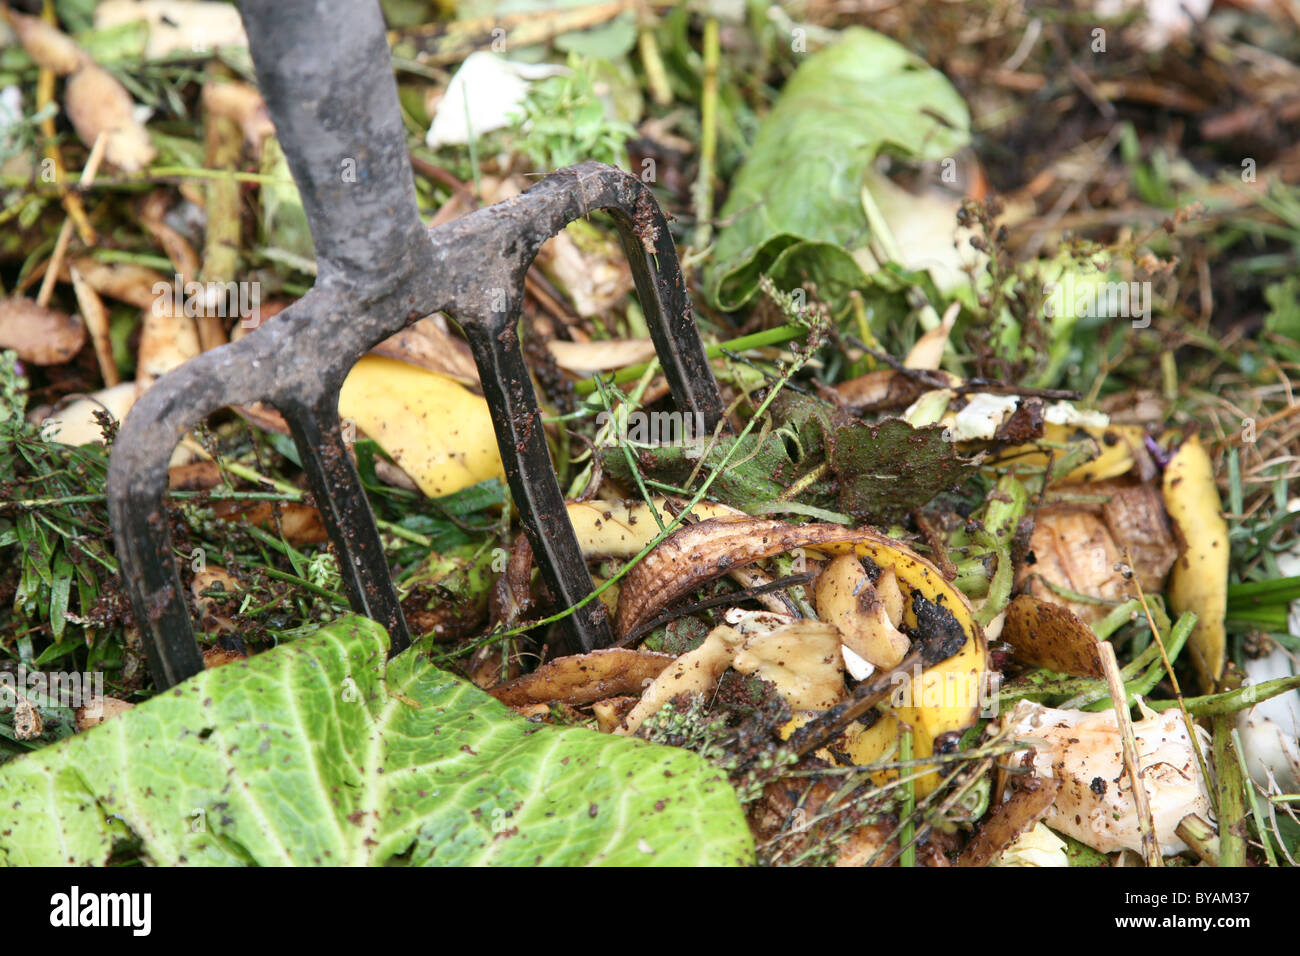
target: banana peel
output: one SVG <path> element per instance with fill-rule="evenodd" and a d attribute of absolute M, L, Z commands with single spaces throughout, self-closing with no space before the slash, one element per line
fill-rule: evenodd
<path fill-rule="evenodd" d="M 985 637 L 965 596 L 946 580 L 938 568 L 897 541 L 871 531 L 819 524 L 795 525 L 741 516 L 714 519 L 686 527 L 673 535 L 632 570 L 624 581 L 616 622 L 616 632 L 624 636 L 668 602 L 732 568 L 801 548 L 811 556 L 854 554 L 884 570 L 892 570 L 904 599 L 903 624 L 922 638 L 924 666 L 898 685 L 887 707 L 889 719 L 905 722 L 912 728 L 915 758 L 925 760 L 955 741 L 957 735 L 976 723 L 980 714 L 982 684 L 990 669 Z M 921 764 L 915 792 L 927 796 L 941 781 L 940 773 Z"/>
<path fill-rule="evenodd" d="M 897 542 L 879 535 L 866 535 L 865 540 L 851 543 L 829 543 L 815 548 L 831 553 L 847 553 L 850 549 L 861 558 L 869 558 L 882 568 L 893 570 L 904 596 L 904 623 L 916 633 L 919 625 L 917 595 L 950 613 L 966 639 L 956 653 L 911 675 L 896 688 L 880 719 L 850 744 L 849 752 L 855 765 L 865 765 L 881 758 L 896 741 L 900 722 L 912 727 L 913 753 L 917 759 L 929 758 L 978 721 L 981 707 L 981 688 L 990 670 L 985 637 L 965 596 L 950 584 L 936 567 Z M 936 766 L 915 779 L 914 788 L 918 800 L 936 790 L 944 775 Z M 925 770 L 926 765 L 918 765 L 916 771 Z"/>
<path fill-rule="evenodd" d="M 630 559 L 641 551 L 661 530 L 647 503 L 595 499 L 583 502 L 568 502 L 566 508 L 584 559 L 613 558 Z M 741 515 L 745 513 L 724 505 L 701 501 L 692 510 L 692 515 L 699 519 Z M 651 499 L 665 527 L 673 520 L 673 515 L 667 510 L 665 498 Z"/>
<path fill-rule="evenodd" d="M 427 497 L 445 496 L 493 477 L 504 479 L 504 469 L 496 446 L 496 437 L 486 401 L 447 376 L 386 357 L 368 354 L 358 361 L 346 378 L 339 397 L 339 418 L 352 421 L 371 438 L 408 474 Z"/>
<path fill-rule="evenodd" d="M 1197 437 L 1193 435 L 1184 441 L 1165 469 L 1162 489 L 1165 506 L 1174 526 L 1179 546 L 1179 556 L 1170 572 L 1167 595 L 1171 609 L 1178 615 L 1191 610 L 1199 616 L 1188 645 L 1201 688 L 1206 693 L 1213 691 L 1224 669 L 1226 641 L 1225 622 L 1230 552 L 1227 527 L 1214 477 L 1211 459 Z"/>
<path fill-rule="evenodd" d="M 1103 481 L 1126 474 L 1135 464 L 1133 449 L 1143 443 L 1144 429 L 1140 425 L 1077 426 L 1048 423 L 1044 427 L 1043 440 L 1061 444 L 1070 444 L 1082 441 L 1091 442 L 1095 449 L 1089 460 L 1078 466 L 1054 482 L 1058 484 L 1075 484 Z M 1028 467 L 1047 467 L 1050 463 L 1049 455 L 1032 443 L 1007 449 L 999 453 L 997 462 L 999 469 L 1017 465 Z"/>
<path fill-rule="evenodd" d="M 826 525 L 793 525 L 751 518 L 726 506 L 701 503 L 694 512 L 706 521 L 683 529 L 668 540 L 694 541 L 683 555 L 660 547 L 629 573 L 621 590 L 653 594 L 655 604 L 726 570 L 801 547 L 812 557 L 853 554 L 893 573 L 903 597 L 902 623 L 914 634 L 927 633 L 939 620 L 948 633 L 945 649 L 961 637 L 961 645 L 944 659 L 935 660 L 900 683 L 881 717 L 864 732 L 851 725 L 853 764 L 862 765 L 880 759 L 896 741 L 901 720 L 913 729 L 913 753 L 918 760 L 928 758 L 978 721 L 982 702 L 981 689 L 989 669 L 987 643 L 967 598 L 932 564 L 897 541 L 874 532 Z M 569 503 L 569 515 L 585 557 L 631 558 L 660 532 L 648 504 L 605 501 Z M 620 599 L 620 634 L 655 612 L 649 602 L 637 601 L 636 614 Z M 709 547 L 709 525 L 714 525 L 722 535 L 744 543 L 745 554 L 723 555 L 735 546 L 728 542 L 716 553 Z M 942 780 L 939 771 L 927 770 L 914 782 L 918 798 L 930 794 Z M 661 498 L 653 501 L 665 523 L 671 519 Z M 788 736 L 806 717 L 793 719 L 783 731 Z"/>

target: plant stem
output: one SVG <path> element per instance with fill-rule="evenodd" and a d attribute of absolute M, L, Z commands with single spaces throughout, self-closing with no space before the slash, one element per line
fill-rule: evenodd
<path fill-rule="evenodd" d="M 621 568 L 575 605 L 535 621 L 525 622 L 503 632 L 489 635 L 492 642 L 522 634 L 534 628 L 551 624 L 564 618 L 599 597 L 603 592 L 623 578 L 666 538 L 680 527 L 695 507 L 704 499 L 714 482 L 727 468 L 736 452 L 741 448 L 757 422 L 764 420 L 768 409 L 793 375 L 800 370 L 815 350 L 811 347 L 807 352 L 799 353 L 773 385 L 752 416 L 732 442 L 719 463 L 702 483 L 699 489 L 669 525 L 649 542 Z M 705 458 L 725 426 L 725 417 L 705 454 Z M 822 334 L 818 331 L 812 346 L 820 346 Z"/>
<path fill-rule="evenodd" d="M 1240 867 L 1246 864 L 1244 784 L 1240 763 L 1234 750 L 1234 720 L 1226 714 L 1213 718 L 1213 753 L 1218 782 L 1218 825 L 1220 867 Z"/>
<path fill-rule="evenodd" d="M 1264 823 L 1263 815 L 1253 788 L 1253 783 L 1246 767 L 1244 752 L 1237 727 L 1233 726 L 1231 735 L 1242 780 L 1242 788 L 1254 819 L 1259 837 L 1270 866 L 1277 867 L 1277 862 L 1269 835 Z"/>
<path fill-rule="evenodd" d="M 694 191 L 695 199 L 696 225 L 691 246 L 697 251 L 706 248 L 712 240 L 713 194 L 713 181 L 717 139 L 718 83 L 718 68 L 720 56 L 719 24 L 715 18 L 706 20 L 704 36 L 704 65 L 701 107 L 701 139 L 699 167 Z"/>
<path fill-rule="evenodd" d="M 652 19 L 647 15 L 639 28 L 638 43 L 639 54 L 653 100 L 658 106 L 666 107 L 672 104 L 673 96 L 664 64 L 658 46 Z"/>
<path fill-rule="evenodd" d="M 782 326 L 730 340 L 706 348 L 706 356 L 711 359 L 722 357 L 727 349 L 736 351 L 782 344 L 805 336 L 808 331 L 807 326 L 797 323 Z M 624 368 L 605 379 L 606 384 L 619 385 L 635 380 L 645 373 L 652 363 L 639 363 Z M 595 392 L 597 388 L 594 378 L 575 382 L 575 393 L 581 396 L 587 396 Z"/>
<path fill-rule="evenodd" d="M 1258 703 L 1290 691 L 1300 689 L 1300 674 L 1284 678 L 1279 678 L 1221 693 L 1183 699 L 1187 712 L 1195 717 L 1216 717 L 1235 714 Z M 1148 706 L 1153 710 L 1161 712 L 1178 706 L 1178 701 L 1174 700 L 1148 702 Z"/>

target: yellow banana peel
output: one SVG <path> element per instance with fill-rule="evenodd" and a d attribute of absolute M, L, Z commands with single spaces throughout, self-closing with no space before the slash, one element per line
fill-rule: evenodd
<path fill-rule="evenodd" d="M 913 730 L 913 753 L 918 760 L 929 758 L 978 721 L 989 670 L 987 644 L 966 597 L 949 582 L 935 566 L 896 540 L 866 530 L 824 526 L 791 526 L 755 519 L 721 505 L 699 505 L 694 511 L 702 518 L 728 518 L 718 531 L 735 528 L 734 532 L 754 544 L 752 558 L 803 548 L 809 556 L 853 554 L 893 573 L 903 598 L 902 622 L 913 633 L 930 633 L 935 627 L 948 630 L 950 639 L 964 638 L 956 653 L 899 681 L 869 739 L 887 741 L 878 750 L 862 745 L 863 764 L 879 758 L 897 738 L 898 721 L 906 722 Z M 585 557 L 632 557 L 659 531 L 648 505 L 605 501 L 572 503 L 567 507 Z M 653 592 L 656 600 L 663 598 L 662 588 L 634 579 L 637 575 L 688 578 L 681 553 L 662 567 L 655 567 L 654 552 L 623 582 L 626 590 Z M 916 780 L 916 793 L 923 797 L 937 788 L 942 775 L 929 769 Z M 636 608 L 619 606 L 620 615 L 628 612 L 628 629 L 654 610 L 639 599 Z M 686 548 L 685 556 L 696 558 L 709 574 L 716 574 L 717 558 L 711 551 L 707 560 Z M 918 621 L 916 595 L 924 599 L 921 609 L 936 608 L 935 620 Z M 789 735 L 806 717 L 792 719 L 783 732 Z M 713 533 L 703 525 L 694 525 L 698 534 Z M 656 501 L 665 521 L 669 520 L 661 502 Z"/>
<path fill-rule="evenodd" d="M 493 477 L 504 478 L 504 470 L 497 449 L 496 438 L 486 401 L 446 376 L 386 357 L 366 355 L 352 368 L 340 392 L 339 414 L 371 438 L 408 474 L 425 495 L 439 498 Z"/>
<path fill-rule="evenodd" d="M 600 557 L 629 559 L 639 553 L 661 530 L 647 503 L 595 499 L 583 502 L 568 502 L 566 508 L 584 558 L 591 559 Z M 745 514 L 733 508 L 710 502 L 700 502 L 691 512 L 698 520 Z M 666 509 L 666 499 L 661 497 L 652 499 L 665 527 L 673 521 L 673 515 Z"/>
<path fill-rule="evenodd" d="M 955 655 L 906 677 L 894 689 L 884 715 L 849 745 L 854 765 L 865 765 L 881 758 L 897 738 L 899 720 L 912 728 L 914 758 L 927 759 L 978 720 L 989 671 L 987 644 L 966 597 L 949 583 L 937 568 L 901 544 L 883 536 L 872 535 L 855 542 L 828 542 L 810 546 L 807 550 L 838 554 L 852 552 L 894 572 L 904 596 L 904 622 L 912 629 L 919 627 L 912 595 L 916 593 L 949 612 L 967 638 Z M 915 793 L 919 799 L 934 791 L 952 767 L 929 770 L 915 781 Z"/>
<path fill-rule="evenodd" d="M 1214 689 L 1224 669 L 1226 639 L 1224 619 L 1226 613 L 1229 555 L 1228 527 L 1223 517 L 1210 457 L 1195 435 L 1184 441 L 1165 469 L 1162 488 L 1165 507 L 1175 527 L 1180 554 L 1171 571 L 1167 591 L 1171 609 L 1179 615 L 1190 610 L 1199 616 L 1188 645 L 1202 690 L 1208 694 Z"/>
<path fill-rule="evenodd" d="M 1074 484 L 1108 480 L 1127 473 L 1134 465 L 1133 448 L 1142 443 L 1144 432 L 1141 426 L 1131 425 L 1083 426 L 1052 424 L 1044 425 L 1044 440 L 1056 443 L 1092 442 L 1096 450 L 1089 460 L 1057 480 L 1057 484 Z M 1050 457 L 1032 443 L 1004 450 L 998 456 L 998 469 L 1013 465 L 1047 467 Z"/>

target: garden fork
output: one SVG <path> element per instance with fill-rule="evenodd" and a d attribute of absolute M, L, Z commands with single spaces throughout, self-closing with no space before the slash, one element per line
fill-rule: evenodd
<path fill-rule="evenodd" d="M 339 389 L 353 364 L 376 344 L 423 316 L 444 311 L 463 329 L 475 356 L 509 485 L 546 585 L 559 605 L 570 609 L 591 595 L 592 585 L 550 460 L 541 415 L 515 331 L 524 301 L 524 276 L 543 243 L 570 222 L 596 209 L 608 210 L 616 223 L 675 403 L 713 429 L 722 418 L 721 398 L 705 356 L 665 218 L 645 183 L 609 166 L 588 162 L 559 171 L 520 196 L 428 231 L 420 220 L 382 15 L 376 0 L 239 0 L 258 80 L 303 202 L 314 240 L 318 277 L 312 289 L 289 309 L 238 342 L 207 352 L 167 375 L 141 396 L 119 431 L 108 468 L 108 503 L 122 572 L 156 685 L 166 688 L 204 669 L 173 551 L 165 504 L 169 456 L 187 431 L 219 408 L 262 401 L 277 407 L 288 424 L 336 554 L 351 607 L 387 627 L 395 654 L 411 640 L 368 502 L 343 440 L 337 410 Z M 567 654 L 612 642 L 601 601 L 592 599 L 565 619 L 557 650 Z"/>

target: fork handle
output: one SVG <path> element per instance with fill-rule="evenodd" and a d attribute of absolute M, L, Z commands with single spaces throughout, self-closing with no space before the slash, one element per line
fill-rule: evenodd
<path fill-rule="evenodd" d="M 382 13 L 376 0 L 238 0 L 261 90 L 300 193 L 312 233 L 320 277 L 345 276 L 354 285 L 357 277 L 382 277 L 424 243 Z"/>

